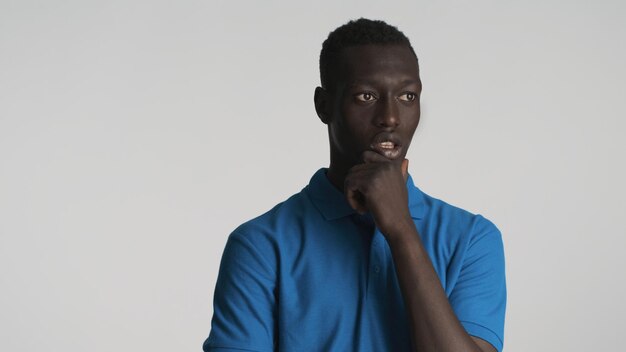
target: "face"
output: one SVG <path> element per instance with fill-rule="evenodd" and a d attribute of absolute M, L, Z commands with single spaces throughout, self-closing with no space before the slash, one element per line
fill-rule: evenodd
<path fill-rule="evenodd" d="M 367 150 L 372 150 L 393 161 L 402 161 L 405 157 L 420 118 L 420 101 L 421 85 L 417 60 L 408 46 L 396 45 L 364 45 L 347 48 L 342 52 L 335 79 L 335 86 L 327 91 L 316 93 L 316 107 L 322 120 L 328 124 L 331 153 L 331 168 L 347 169 L 362 162 L 361 154 Z"/>

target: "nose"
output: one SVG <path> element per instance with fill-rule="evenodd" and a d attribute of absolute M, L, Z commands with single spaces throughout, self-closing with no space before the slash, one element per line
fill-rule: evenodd
<path fill-rule="evenodd" d="M 381 128 L 392 129 L 396 128 L 400 124 L 399 111 L 397 104 L 398 103 L 394 97 L 387 97 L 384 99 L 380 99 L 382 100 L 379 106 L 379 110 L 376 115 L 377 115 L 375 122 L 376 126 Z"/>

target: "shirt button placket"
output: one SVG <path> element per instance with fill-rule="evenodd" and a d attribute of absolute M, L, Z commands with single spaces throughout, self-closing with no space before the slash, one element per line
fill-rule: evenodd
<path fill-rule="evenodd" d="M 371 269 L 374 274 L 375 275 L 379 276 L 382 269 L 384 254 L 383 244 L 384 240 L 383 239 L 383 235 L 376 229 L 373 236 L 371 252 Z"/>

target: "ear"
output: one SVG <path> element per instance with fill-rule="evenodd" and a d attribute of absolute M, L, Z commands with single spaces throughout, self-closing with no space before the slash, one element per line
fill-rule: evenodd
<path fill-rule="evenodd" d="M 330 99 L 329 95 L 327 91 L 321 87 L 316 87 L 314 95 L 314 99 L 315 109 L 319 118 L 324 124 L 328 124 L 330 121 L 331 112 L 330 103 Z"/>

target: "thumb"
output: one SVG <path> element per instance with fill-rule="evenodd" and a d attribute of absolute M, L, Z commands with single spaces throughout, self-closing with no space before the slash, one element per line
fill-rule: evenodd
<path fill-rule="evenodd" d="M 402 172 L 405 182 L 407 181 L 408 177 L 408 165 L 409 161 L 408 159 L 404 159 L 402 162 L 401 167 Z"/>

